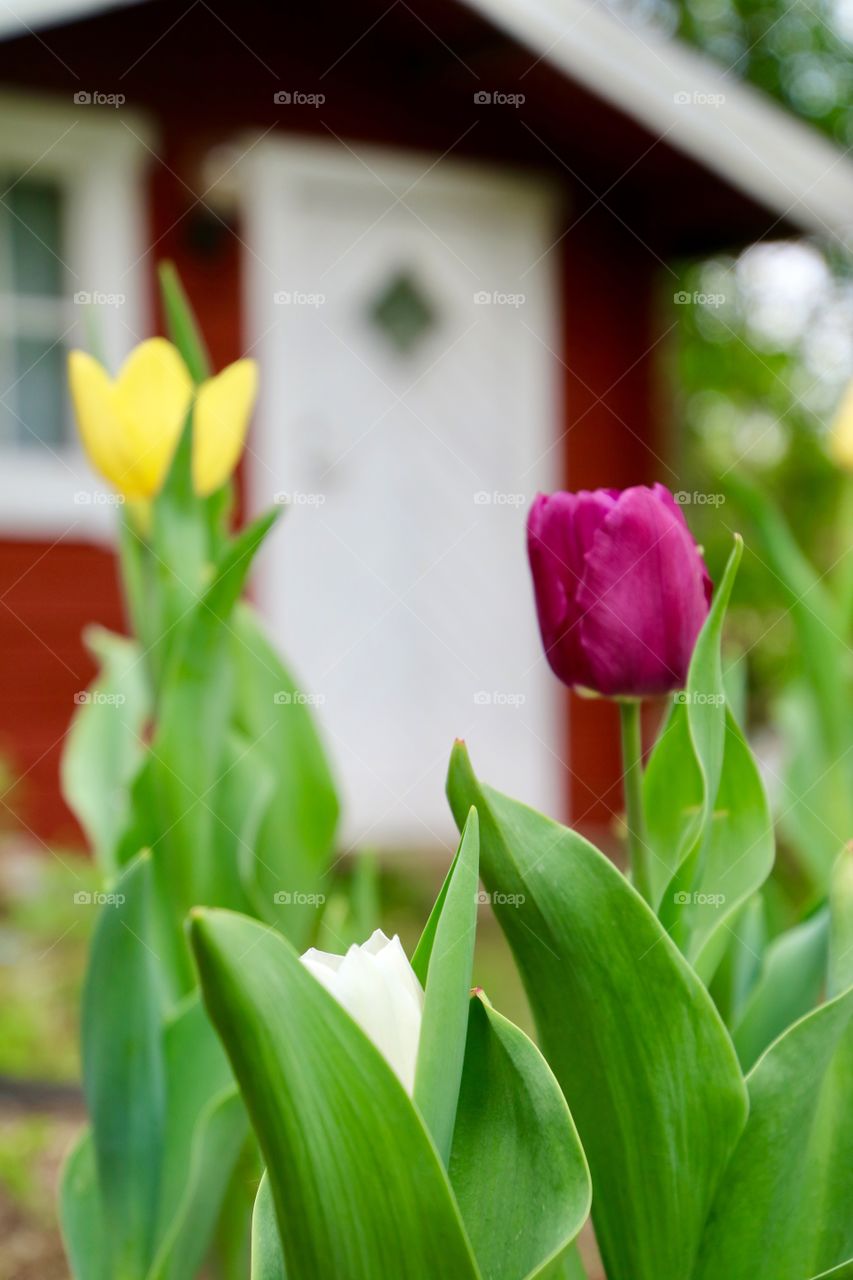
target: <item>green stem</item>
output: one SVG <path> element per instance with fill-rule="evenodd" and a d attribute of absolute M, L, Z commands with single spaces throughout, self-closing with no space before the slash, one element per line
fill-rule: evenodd
<path fill-rule="evenodd" d="M 626 827 L 630 871 L 635 887 L 648 902 L 651 898 L 651 888 L 649 879 L 648 852 L 642 794 L 642 755 L 641 702 L 628 700 L 619 702 Z"/>

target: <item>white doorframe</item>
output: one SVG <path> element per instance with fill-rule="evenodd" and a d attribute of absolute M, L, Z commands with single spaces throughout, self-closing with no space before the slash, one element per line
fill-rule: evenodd
<path fill-rule="evenodd" d="M 433 201 L 437 208 L 452 201 L 474 223 L 497 208 L 515 223 L 515 247 L 529 267 L 522 325 L 518 327 L 518 341 L 526 344 L 517 390 L 524 403 L 524 503 L 538 490 L 562 486 L 562 406 L 558 308 L 559 268 L 554 246 L 558 195 L 551 184 L 537 177 L 483 165 L 358 145 L 358 151 L 336 142 L 267 138 L 253 147 L 235 171 L 244 227 L 247 351 L 261 363 L 261 392 L 246 468 L 251 510 L 266 508 L 281 491 L 291 491 L 290 476 L 299 474 L 299 443 L 281 429 L 285 419 L 309 414 L 316 384 L 301 375 L 295 339 L 311 302 L 283 306 L 276 295 L 308 295 L 321 289 L 305 272 L 306 246 L 312 240 L 311 201 L 328 199 L 329 183 L 336 187 L 339 199 L 355 209 L 360 201 L 375 204 L 378 189 L 391 209 L 397 199 L 418 204 L 421 219 Z M 514 756 L 490 781 L 559 816 L 564 813 L 567 739 L 563 701 L 537 645 L 531 643 L 532 596 L 526 581 L 506 603 L 506 628 L 523 618 L 535 689 L 513 724 Z M 399 813 L 387 822 L 345 824 L 345 838 L 380 844 L 430 844 L 450 838 L 451 826 L 439 784 L 433 810 L 409 824 Z M 274 546 L 260 561 L 257 590 L 260 608 L 272 622 L 287 657 L 287 584 L 282 582 Z M 471 280 L 472 316 L 478 317 L 476 294 L 494 289 L 495 280 Z M 475 765 L 489 754 L 473 731 L 470 746 Z M 448 755 L 454 733 L 464 733 L 468 725 L 459 723 L 447 734 Z M 300 513 L 286 513 L 278 537 L 287 538 L 287 524 Z M 517 536 L 523 540 L 523 508 L 518 510 Z M 366 233 L 383 220 L 381 215 L 366 222 Z"/>

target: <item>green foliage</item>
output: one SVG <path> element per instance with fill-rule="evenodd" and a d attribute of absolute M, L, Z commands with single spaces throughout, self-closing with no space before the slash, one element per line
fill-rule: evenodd
<path fill-rule="evenodd" d="M 483 877 L 487 885 L 510 902 L 496 910 L 524 978 L 546 1054 L 572 1108 L 594 1179 L 593 1217 L 609 1280 L 712 1280 L 799 1280 L 828 1273 L 846 1275 L 853 1252 L 853 1110 L 853 989 L 806 1013 L 818 996 L 826 966 L 826 912 L 772 947 L 738 1024 L 749 1031 L 749 1061 L 777 1036 L 744 1081 L 730 1041 L 708 995 L 643 900 L 613 866 L 579 836 L 477 781 L 461 744 L 452 756 L 448 788 L 457 823 L 472 801 L 481 816 Z M 848 866 L 836 873 L 837 956 L 845 955 L 850 934 Z M 835 987 L 851 974 L 850 956 L 833 966 Z"/>
<path fill-rule="evenodd" d="M 756 974 L 754 985 L 738 1016 L 732 1020 L 732 1034 L 744 1071 L 749 1070 L 772 1041 L 790 1025 L 815 1007 L 824 989 L 826 978 L 828 938 L 828 912 L 825 908 L 809 919 L 776 936 L 764 952 L 760 971 Z"/>
<path fill-rule="evenodd" d="M 665 302 L 676 330 L 669 379 L 681 438 L 680 481 L 690 503 L 688 514 L 715 578 L 728 554 L 731 534 L 737 528 L 749 534 L 730 623 L 730 635 L 737 648 L 748 651 L 752 712 L 760 720 L 768 719 L 769 706 L 809 656 L 799 649 L 776 570 L 739 499 L 738 482 L 754 481 L 784 514 L 804 554 L 827 575 L 825 586 L 850 574 L 842 558 L 850 543 L 849 482 L 828 457 L 824 439 L 847 379 L 853 375 L 853 348 L 850 344 L 851 263 L 811 242 L 756 244 L 738 257 L 723 256 L 682 266 L 675 289 L 681 305 L 673 306 L 669 285 Z M 809 19 L 800 7 L 800 20 Z"/>
<path fill-rule="evenodd" d="M 426 988 L 412 1101 L 376 1049 L 279 936 L 229 912 L 194 912 L 192 932 L 205 998 L 231 1059 L 268 1166 L 254 1205 L 252 1280 L 332 1274 L 350 1277 L 448 1275 L 486 1280 L 521 1280 L 582 1274 L 569 1250 L 588 1214 L 591 1190 L 586 1160 L 559 1086 L 541 1055 L 523 1033 L 492 1009 L 481 992 L 469 993 L 477 898 L 478 830 L 476 810 L 469 812 L 459 848 L 417 950 Z M 450 1182 L 438 1156 L 447 1148 Z"/>
<path fill-rule="evenodd" d="M 458 824 L 471 804 L 477 805 L 481 824 L 481 873 L 488 889 L 501 896 L 494 908 L 519 966 L 538 1027 L 542 1047 L 571 1108 L 590 1166 L 594 1185 L 593 1218 L 610 1280 L 687 1280 L 715 1189 L 747 1117 L 746 1093 L 734 1050 L 709 996 L 645 902 L 604 856 L 579 835 L 478 782 L 461 743 L 453 751 L 448 781 L 450 803 Z"/>
<path fill-rule="evenodd" d="M 247 1140 L 246 1116 L 226 1058 L 194 993 L 197 981 L 184 931 L 185 914 L 198 903 L 256 912 L 304 942 L 315 932 L 334 845 L 338 808 L 333 782 L 310 712 L 251 611 L 239 602 L 253 561 L 278 513 L 267 514 L 232 536 L 227 529 L 231 482 L 205 500 L 195 496 L 191 479 L 192 418 L 189 414 L 165 483 L 153 503 L 123 512 L 120 564 L 133 639 L 95 633 L 91 644 L 102 669 L 75 717 L 63 757 L 63 790 L 94 848 L 109 893 L 95 929 L 84 998 L 83 1065 L 92 1136 L 79 1145 L 67 1166 L 61 1194 L 64 1229 L 76 1280 L 186 1280 L 197 1272 L 215 1235 L 225 1254 L 239 1257 L 239 1241 L 251 1205 L 233 1178 Z M 169 330 L 196 382 L 209 375 L 209 362 L 194 318 L 173 269 L 161 274 Z M 284 896 L 298 903 L 291 911 L 274 907 Z"/>
<path fill-rule="evenodd" d="M 853 1257 L 853 1108 L 849 1105 L 853 1083 L 853 989 L 792 1025 L 763 1056 L 748 1077 L 750 1116 L 718 1191 L 693 1280 L 795 1280 L 816 1275 Z"/>
<path fill-rule="evenodd" d="M 479 828 L 476 810 L 472 809 L 465 823 L 458 852 L 425 931 L 425 941 L 418 958 L 423 977 L 425 996 L 414 1092 L 414 1100 L 422 1115 L 444 1164 L 449 1161 L 465 1054 L 468 1001 L 474 954 L 479 876 Z"/>
<path fill-rule="evenodd" d="M 677 34 L 708 52 L 726 67 L 752 83 L 844 145 L 853 141 L 853 113 L 850 106 L 850 28 L 843 9 L 823 3 L 813 6 L 799 0 L 788 3 L 760 3 L 756 0 L 728 0 L 710 7 L 698 0 L 682 0 L 676 9 Z"/>
<path fill-rule="evenodd" d="M 130 819 L 130 785 L 144 757 L 143 733 L 152 709 L 140 645 L 131 640 L 94 627 L 86 636 L 89 649 L 100 664 L 100 673 L 87 691 L 69 730 L 62 759 L 62 790 L 67 803 L 79 821 L 105 877 L 113 876 L 119 870 L 116 858 L 120 838 Z"/>
<path fill-rule="evenodd" d="M 230 657 L 234 670 L 234 725 L 241 738 L 250 784 L 252 776 L 266 776 L 275 781 L 252 848 L 244 851 L 244 878 L 249 885 L 253 912 L 277 926 L 297 945 L 307 944 L 317 924 L 317 898 L 327 896 L 331 887 L 327 872 L 332 858 L 339 808 L 334 781 L 308 705 L 300 695 L 299 687 L 267 638 L 256 614 L 245 604 L 236 609 L 230 633 Z"/>
<path fill-rule="evenodd" d="M 426 1280 L 437 1274 L 476 1277 L 476 1269 L 443 1168 L 420 1120 L 393 1072 L 368 1039 L 305 968 L 283 938 L 253 921 L 226 912 L 195 912 L 191 933 L 207 1006 L 229 1053 L 266 1162 L 289 1280 L 312 1280 L 325 1275 L 373 1280 L 380 1275 Z"/>
<path fill-rule="evenodd" d="M 87 1106 L 92 1119 L 95 1162 L 106 1236 L 105 1255 L 110 1273 L 118 1280 L 129 1280 L 144 1275 L 153 1250 L 157 1211 L 158 1177 L 165 1130 L 166 1082 L 161 1040 L 163 994 L 156 956 L 151 949 L 151 859 L 142 854 L 116 883 L 115 902 L 103 909 L 95 932 L 83 1003 L 83 1064 Z"/>
<path fill-rule="evenodd" d="M 112 902 L 103 908 L 96 928 L 84 1000 L 84 1074 L 91 1124 L 66 1162 L 61 1185 L 61 1220 L 75 1280 L 183 1280 L 195 1274 L 204 1258 L 234 1164 L 247 1135 L 246 1117 L 225 1057 L 195 994 L 171 1013 L 165 1005 L 162 967 L 155 952 L 156 932 L 152 918 L 153 883 L 151 858 L 143 853 L 129 865 L 114 886 Z"/>
<path fill-rule="evenodd" d="M 551 1264 L 562 1257 L 590 1214 L 591 1186 L 585 1156 L 560 1088 L 543 1057 L 527 1037 L 491 1006 L 480 991 L 471 997 L 464 1067 L 450 1166 L 451 1182 L 484 1280 L 507 1280 L 551 1274 Z"/>
<path fill-rule="evenodd" d="M 728 705 L 720 651 L 723 624 L 743 546 L 738 538 L 695 648 L 684 692 L 676 695 L 675 704 L 651 756 L 644 779 L 644 803 L 652 860 L 653 901 L 661 920 L 706 982 L 710 981 L 731 937 L 728 921 L 765 881 L 774 863 L 773 821 L 756 763 Z"/>

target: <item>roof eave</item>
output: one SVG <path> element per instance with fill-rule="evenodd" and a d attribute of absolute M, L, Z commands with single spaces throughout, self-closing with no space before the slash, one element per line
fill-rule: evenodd
<path fill-rule="evenodd" d="M 467 4 L 596 95 L 638 120 L 650 133 L 692 157 L 786 221 L 848 245 L 853 239 L 853 166 L 846 152 L 760 91 L 726 72 L 711 60 L 682 42 L 631 26 L 600 4 L 592 5 L 585 0 L 466 0 Z"/>

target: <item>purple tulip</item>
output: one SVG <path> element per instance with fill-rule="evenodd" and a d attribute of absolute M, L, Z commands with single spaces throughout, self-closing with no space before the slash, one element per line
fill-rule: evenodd
<path fill-rule="evenodd" d="M 703 560 L 682 513 L 668 489 L 658 484 L 619 490 L 564 492 L 536 496 L 528 518 L 528 549 L 541 634 L 550 666 L 564 683 L 614 697 L 645 697 L 683 688 L 695 642 L 708 611 L 712 585 Z"/>

